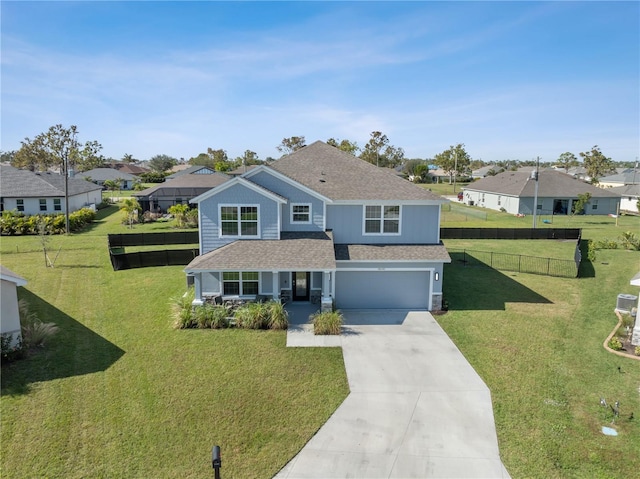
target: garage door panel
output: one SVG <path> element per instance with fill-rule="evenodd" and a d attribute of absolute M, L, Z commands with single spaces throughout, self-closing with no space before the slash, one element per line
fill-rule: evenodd
<path fill-rule="evenodd" d="M 338 308 L 345 309 L 428 309 L 429 299 L 429 286 L 430 272 L 426 271 L 336 271 L 336 304 Z"/>

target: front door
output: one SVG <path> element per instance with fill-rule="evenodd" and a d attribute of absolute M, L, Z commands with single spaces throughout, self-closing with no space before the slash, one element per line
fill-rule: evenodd
<path fill-rule="evenodd" d="M 292 272 L 292 278 L 293 301 L 309 301 L 310 279 L 310 272 Z"/>

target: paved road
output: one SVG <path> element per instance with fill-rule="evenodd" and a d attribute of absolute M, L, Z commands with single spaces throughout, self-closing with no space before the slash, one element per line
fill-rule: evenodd
<path fill-rule="evenodd" d="M 310 332 L 309 325 L 291 325 L 288 334 L 287 346 L 342 346 L 350 390 L 350 395 L 293 460 L 278 473 L 276 479 L 334 478 L 509 478 L 508 474 L 500 459 L 489 390 L 452 342 L 428 312 L 371 311 L 345 312 L 346 325 L 341 337 L 316 337 Z"/>

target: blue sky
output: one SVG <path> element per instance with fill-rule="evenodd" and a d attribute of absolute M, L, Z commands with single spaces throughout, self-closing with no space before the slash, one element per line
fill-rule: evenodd
<path fill-rule="evenodd" d="M 640 2 L 15 2 L 1 1 L 1 150 L 19 149 L 22 138 L 34 136 L 55 124 L 78 125 L 80 141 L 97 140 L 103 145 L 103 155 L 120 159 L 126 152 L 141 160 L 160 153 L 187 159 L 211 148 L 224 148 L 232 159 L 250 148 L 262 158 L 280 156 L 275 147 L 286 137 L 305 135 L 307 143 L 332 137 L 366 144 L 372 131 L 380 130 L 409 157 L 429 158 L 456 143 L 464 143 L 471 157 L 489 162 L 508 159 L 553 161 L 566 150 L 577 154 L 599 144 L 604 154 L 618 161 L 635 161 L 640 147 Z"/>

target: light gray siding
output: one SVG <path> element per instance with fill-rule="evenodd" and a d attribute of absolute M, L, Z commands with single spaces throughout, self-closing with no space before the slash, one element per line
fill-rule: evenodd
<path fill-rule="evenodd" d="M 273 272 L 262 272 L 259 285 L 259 291 L 263 294 L 273 294 Z"/>
<path fill-rule="evenodd" d="M 382 235 L 363 235 L 363 229 L 364 209 L 362 205 L 327 205 L 327 228 L 332 229 L 335 243 L 354 244 L 434 244 L 438 242 L 439 234 L 439 205 L 402 205 L 401 212 L 400 234 Z"/>
<path fill-rule="evenodd" d="M 339 270 L 336 274 L 336 306 L 341 309 L 430 309 L 431 295 L 429 288 L 431 274 L 427 271 L 349 271 Z"/>
<path fill-rule="evenodd" d="M 219 204 L 236 205 L 259 205 L 259 239 L 279 239 L 278 218 L 279 204 L 267 197 L 242 185 L 235 185 L 203 201 L 199 205 L 201 217 L 200 230 L 202 241 L 200 254 L 206 253 L 238 239 L 239 238 L 225 238 L 219 236 Z"/>
<path fill-rule="evenodd" d="M 323 231 L 324 224 L 323 207 L 323 201 L 266 172 L 260 172 L 251 176 L 250 180 L 259 185 L 288 199 L 288 203 L 281 206 L 282 210 L 282 231 Z M 291 205 L 294 203 L 311 204 L 311 224 L 292 224 L 290 220 L 291 218 Z"/>
<path fill-rule="evenodd" d="M 311 286 L 310 284 L 311 289 L 322 289 L 322 272 L 312 272 L 311 275 Z"/>
<path fill-rule="evenodd" d="M 220 294 L 221 290 L 219 276 L 219 272 L 202 272 L 201 275 L 201 287 L 203 293 L 212 294 Z"/>

